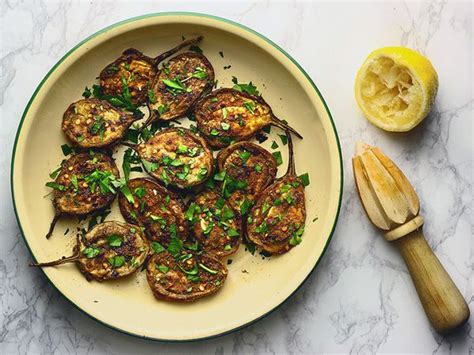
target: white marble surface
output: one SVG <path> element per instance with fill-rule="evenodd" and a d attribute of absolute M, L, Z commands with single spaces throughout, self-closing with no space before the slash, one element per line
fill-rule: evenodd
<path fill-rule="evenodd" d="M 424 234 L 474 310 L 473 286 L 474 250 L 473 237 L 473 72 L 472 3 L 417 3 L 241 2 L 87 1 L 29 1 L 2 0 L 0 4 L 1 22 L 0 93 L 1 128 L 0 134 L 0 354 L 29 353 L 115 353 L 237 353 L 468 353 L 474 352 L 472 321 L 460 333 L 446 337 L 439 336 L 429 327 L 404 264 L 396 252 L 367 221 L 354 190 L 350 161 L 355 141 L 362 140 L 379 145 L 397 161 L 412 181 L 423 202 L 422 209 L 427 221 Z M 10 157 L 15 134 L 23 109 L 42 77 L 59 58 L 79 41 L 103 27 L 123 19 L 147 13 L 170 10 L 205 12 L 232 19 L 249 26 L 274 40 L 298 60 L 314 79 L 325 97 L 336 121 L 344 152 L 345 168 L 345 188 L 342 211 L 333 241 L 320 266 L 301 290 L 281 308 L 265 319 L 246 329 L 221 338 L 189 344 L 161 344 L 133 338 L 111 330 L 92 320 L 69 304 L 46 280 L 40 272 L 27 267 L 30 256 L 20 236 L 12 208 L 9 186 Z M 431 59 L 439 74 L 440 88 L 434 111 L 422 126 L 405 135 L 387 134 L 368 124 L 357 109 L 353 94 L 353 81 L 357 69 L 371 49 L 387 45 L 407 45 L 424 53 Z"/>

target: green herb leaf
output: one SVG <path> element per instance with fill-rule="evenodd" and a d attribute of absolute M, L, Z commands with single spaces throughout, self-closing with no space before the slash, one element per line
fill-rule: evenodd
<path fill-rule="evenodd" d="M 222 171 L 214 175 L 214 180 L 219 181 L 223 181 L 225 179 L 226 173 L 225 171 Z"/>
<path fill-rule="evenodd" d="M 108 258 L 108 261 L 112 267 L 113 268 L 117 268 L 122 266 L 125 262 L 125 257 L 121 255 L 116 255 L 116 256 Z"/>
<path fill-rule="evenodd" d="M 251 153 L 247 151 L 243 151 L 239 153 L 239 156 L 241 160 L 245 163 L 250 158 L 251 154 Z"/>
<path fill-rule="evenodd" d="M 295 232 L 289 242 L 290 245 L 295 246 L 301 243 L 302 241 L 302 236 L 304 232 L 304 225 L 303 225 L 296 231 Z"/>
<path fill-rule="evenodd" d="M 201 48 L 199 46 L 195 45 L 191 45 L 189 48 L 189 50 L 202 54 L 203 52 Z"/>
<path fill-rule="evenodd" d="M 63 144 L 62 146 L 61 144 L 61 148 L 64 156 L 70 155 L 70 154 L 74 153 L 74 149 L 67 144 Z"/>
<path fill-rule="evenodd" d="M 135 202 L 134 198 L 128 186 L 129 185 L 122 185 L 120 189 L 121 192 L 125 197 L 129 203 L 134 204 Z"/>
<path fill-rule="evenodd" d="M 259 173 L 262 171 L 262 166 L 261 164 L 257 164 L 256 166 L 255 164 L 254 170 Z"/>
<path fill-rule="evenodd" d="M 235 237 L 240 236 L 240 234 L 236 229 L 232 229 L 232 228 L 228 230 L 228 236 L 231 237 Z"/>
<path fill-rule="evenodd" d="M 179 256 L 181 252 L 183 247 L 183 243 L 182 240 L 181 240 L 175 236 L 176 237 L 172 237 L 169 245 L 168 246 L 168 250 L 175 258 Z M 171 225 L 170 228 L 171 230 Z"/>
<path fill-rule="evenodd" d="M 274 141 L 273 140 L 271 147 L 273 149 L 277 149 L 279 147 L 277 143 Z"/>
<path fill-rule="evenodd" d="M 213 275 L 217 274 L 219 272 L 208 267 L 201 263 L 198 263 L 199 267 L 200 267 L 207 272 Z"/>
<path fill-rule="evenodd" d="M 169 267 L 164 265 L 158 265 L 157 267 L 160 272 L 165 274 L 166 273 L 169 271 Z"/>
<path fill-rule="evenodd" d="M 63 185 L 59 184 L 55 182 L 48 182 L 44 185 L 46 186 L 54 189 L 60 191 L 65 191 L 66 189 L 67 188 Z"/>
<path fill-rule="evenodd" d="M 178 79 L 168 80 L 169 79 L 165 79 L 161 81 L 169 88 L 177 92 L 185 92 L 187 91 L 187 87 Z"/>
<path fill-rule="evenodd" d="M 108 238 L 108 242 L 109 246 L 114 247 L 119 247 L 122 245 L 123 241 L 122 237 L 118 235 L 110 235 Z"/>
<path fill-rule="evenodd" d="M 164 251 L 165 251 L 165 249 L 160 243 L 156 242 L 152 242 L 151 245 L 151 247 L 154 253 L 158 254 Z"/>
<path fill-rule="evenodd" d="M 238 79 L 234 76 L 232 77 L 232 81 L 234 84 L 233 89 L 237 90 L 238 91 L 247 93 L 250 95 L 254 96 L 258 96 L 259 92 L 256 87 L 252 82 L 247 83 L 249 84 L 242 83 L 238 83 Z"/>
<path fill-rule="evenodd" d="M 71 177 L 71 182 L 74 187 L 75 191 L 79 190 L 78 189 L 78 180 L 77 175 L 73 174 Z"/>
<path fill-rule="evenodd" d="M 282 135 L 278 134 L 278 135 L 280 138 L 283 145 L 287 145 L 288 139 L 286 135 Z"/>
<path fill-rule="evenodd" d="M 277 166 L 279 166 L 283 163 L 282 156 L 281 152 L 279 151 L 275 152 L 272 153 L 272 154 L 276 161 Z"/>
<path fill-rule="evenodd" d="M 253 114 L 254 114 L 255 105 L 253 101 L 246 101 L 248 102 L 244 102 L 243 105 L 245 108 Z"/>
<path fill-rule="evenodd" d="M 230 124 L 229 124 L 225 122 L 221 122 L 221 125 L 220 123 L 222 130 L 227 131 L 230 129 Z"/>
<path fill-rule="evenodd" d="M 90 89 L 86 86 L 83 93 L 82 94 L 83 97 L 85 98 L 89 98 L 91 95 L 91 89 Z"/>
<path fill-rule="evenodd" d="M 253 201 L 245 199 L 240 205 L 240 211 L 242 215 L 245 215 L 248 211 L 253 205 Z"/>
<path fill-rule="evenodd" d="M 101 251 L 100 249 L 92 246 L 90 247 L 88 247 L 83 250 L 83 254 L 88 258 L 90 259 L 95 257 L 99 255 Z"/>
<path fill-rule="evenodd" d="M 218 136 L 219 134 L 219 133 L 216 129 L 212 129 L 210 133 L 211 136 Z"/>
<path fill-rule="evenodd" d="M 309 174 L 307 173 L 305 173 L 297 177 L 301 180 L 301 182 L 305 187 L 309 185 L 310 183 Z"/>
<path fill-rule="evenodd" d="M 142 160 L 142 163 L 146 171 L 151 172 L 153 172 L 157 170 L 159 166 L 159 164 L 154 162 L 150 162 L 146 160 Z"/>

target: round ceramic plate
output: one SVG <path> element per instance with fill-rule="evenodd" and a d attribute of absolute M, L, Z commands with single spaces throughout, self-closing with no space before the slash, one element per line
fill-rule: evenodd
<path fill-rule="evenodd" d="M 326 104 L 315 85 L 299 65 L 278 46 L 259 34 L 237 23 L 207 15 L 184 13 L 161 13 L 134 18 L 109 27 L 89 37 L 66 54 L 50 71 L 38 87 L 25 110 L 18 129 L 12 160 L 12 191 L 17 218 L 25 240 L 35 260 L 46 261 L 70 254 L 75 241 L 74 232 L 78 222 L 74 219 L 63 219 L 57 226 L 51 240 L 46 240 L 45 235 L 54 212 L 45 182 L 64 157 L 59 146 L 67 142 L 60 128 L 62 115 L 70 103 L 80 99 L 85 86 L 91 86 L 102 68 L 119 56 L 124 49 L 134 47 L 153 57 L 180 42 L 183 36 L 189 38 L 199 34 L 205 36 L 200 46 L 215 68 L 218 87 L 232 87 L 232 76 L 236 76 L 240 82 L 253 81 L 278 117 L 286 120 L 304 136 L 303 141 L 294 137 L 297 174 L 309 173 L 311 182 L 306 191 L 307 221 L 302 243 L 285 255 L 267 258 L 249 253 L 243 246 L 228 262 L 229 276 L 225 285 L 217 294 L 190 304 L 179 304 L 156 300 L 148 287 L 144 272 L 140 272 L 124 280 L 100 283 L 87 281 L 73 264 L 44 269 L 44 273 L 54 286 L 71 302 L 91 317 L 115 329 L 131 334 L 157 340 L 183 341 L 217 336 L 245 326 L 266 315 L 288 299 L 302 284 L 316 266 L 328 245 L 336 223 L 341 201 L 343 176 L 341 154 L 335 127 Z M 285 172 L 287 163 L 287 146 L 282 145 L 278 135 L 283 133 L 274 127 L 264 145 L 268 150 L 282 152 L 283 162 L 279 169 L 279 176 Z M 115 200 L 108 220 L 122 220 Z M 115 154 L 119 167 L 123 156 L 121 147 Z M 273 150 L 269 147 L 274 139 L 280 148 Z"/>

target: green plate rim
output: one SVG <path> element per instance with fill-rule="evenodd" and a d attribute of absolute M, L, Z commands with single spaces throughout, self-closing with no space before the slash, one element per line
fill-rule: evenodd
<path fill-rule="evenodd" d="M 110 30 L 125 24 L 152 17 L 173 16 L 184 16 L 205 17 L 236 26 L 259 37 L 271 45 L 285 55 L 301 71 L 312 86 L 321 100 L 330 120 L 336 140 L 339 156 L 339 161 L 341 174 L 340 179 L 340 189 L 338 205 L 334 222 L 328 239 L 318 260 L 313 268 L 297 288 L 284 300 L 278 305 L 266 313 L 255 319 L 247 323 L 221 333 L 209 336 L 192 339 L 185 339 L 181 340 L 153 338 L 129 332 L 109 324 L 99 319 L 88 313 L 63 294 L 49 278 L 41 268 L 43 274 L 51 285 L 68 301 L 77 309 L 87 316 L 111 329 L 133 337 L 159 342 L 174 343 L 187 343 L 220 337 L 237 331 L 247 327 L 266 317 L 279 308 L 285 303 L 302 287 L 319 264 L 328 248 L 334 234 L 340 212 L 343 192 L 344 178 L 342 151 L 337 131 L 331 112 L 320 91 L 309 75 L 295 59 L 277 44 L 258 32 L 246 26 L 232 20 L 213 15 L 195 12 L 158 12 L 138 16 L 123 20 L 108 26 L 98 31 L 84 39 L 67 52 L 48 72 L 38 85 L 25 108 L 20 121 L 15 138 L 12 153 L 10 180 L 12 198 L 15 216 L 23 239 L 30 253 L 35 261 L 37 261 L 25 237 L 21 223 L 19 218 L 15 201 L 13 175 L 16 151 L 18 140 L 24 120 L 28 111 L 38 92 L 49 77 L 64 60 L 77 49 L 99 35 Z"/>

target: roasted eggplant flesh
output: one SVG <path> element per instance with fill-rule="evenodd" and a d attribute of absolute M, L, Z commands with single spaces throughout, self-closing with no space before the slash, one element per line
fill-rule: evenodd
<path fill-rule="evenodd" d="M 168 120 L 184 116 L 193 104 L 205 91 L 210 90 L 214 82 L 214 71 L 212 66 L 205 56 L 201 54 L 193 52 L 186 52 L 175 57 L 163 64 L 153 84 L 149 98 L 149 110 L 162 120 Z"/>
<path fill-rule="evenodd" d="M 132 195 L 133 203 L 122 193 L 119 194 L 119 202 L 120 210 L 124 218 L 127 222 L 139 225 L 145 227 L 145 233 L 148 239 L 159 242 L 161 244 L 167 246 L 173 237 L 186 240 L 188 232 L 187 222 L 185 218 L 183 202 L 173 193 L 156 183 L 144 178 L 129 179 L 128 186 Z"/>
<path fill-rule="evenodd" d="M 140 105 L 146 102 L 148 95 L 148 91 L 157 73 L 156 67 L 152 58 L 146 56 L 136 49 L 128 49 L 116 60 L 112 63 L 106 66 L 101 72 L 99 77 L 102 90 L 105 95 L 119 96 L 123 95 L 125 89 L 129 91 L 131 99 L 131 102 L 136 105 Z"/>
<path fill-rule="evenodd" d="M 62 130 L 73 145 L 82 148 L 96 148 L 108 146 L 119 141 L 125 135 L 127 130 L 135 120 L 133 116 L 124 112 L 105 101 L 89 98 L 91 99 L 83 99 L 71 104 L 63 115 Z"/>
<path fill-rule="evenodd" d="M 299 179 L 294 176 L 288 175 L 278 180 L 267 188 L 262 194 L 251 211 L 247 220 L 247 237 L 254 243 L 263 250 L 271 254 L 279 254 L 284 253 L 300 243 L 303 232 L 306 217 L 305 204 L 304 187 Z"/>
<path fill-rule="evenodd" d="M 202 250 L 219 258 L 224 257 L 236 252 L 241 242 L 241 227 L 240 218 L 227 201 L 215 192 L 209 191 L 205 191 L 197 196 L 193 202 L 189 205 L 186 216 L 192 225 L 193 236 L 200 246 Z"/>
<path fill-rule="evenodd" d="M 255 97 L 233 89 L 219 89 L 212 92 L 197 103 L 194 112 L 197 122 L 197 127 L 204 135 L 212 147 L 224 147 L 233 142 L 245 140 L 250 138 L 263 128 L 272 123 L 272 114 L 270 106 L 263 101 L 260 97 Z"/>
<path fill-rule="evenodd" d="M 268 186 L 274 181 L 277 171 L 277 165 L 274 156 L 263 148 L 251 142 L 238 142 L 220 151 L 217 157 L 217 164 L 219 172 L 225 172 L 224 182 L 231 180 L 236 181 L 245 181 L 246 185 L 244 188 L 235 190 L 231 192 L 226 190 L 227 184 L 222 184 L 227 200 L 235 210 L 244 215 L 254 203 L 257 198 L 264 190 Z"/>
<path fill-rule="evenodd" d="M 102 209 L 106 207 L 113 201 L 116 191 L 113 184 L 119 177 L 119 172 L 113 159 L 105 154 L 97 152 L 92 152 L 88 153 L 79 153 L 72 156 L 62 164 L 61 170 L 55 181 L 56 185 L 53 202 L 57 215 L 65 214 L 68 215 L 85 215 Z"/>
<path fill-rule="evenodd" d="M 163 251 L 154 255 L 149 261 L 147 265 L 147 280 L 156 298 L 164 300 L 174 301 L 189 302 L 212 294 L 218 291 L 223 285 L 227 276 L 227 269 L 219 260 L 209 255 L 184 252 L 175 257 L 167 251 Z"/>
<path fill-rule="evenodd" d="M 149 253 L 149 246 L 139 226 L 113 221 L 109 221 L 97 225 L 82 237 L 79 237 L 79 241 L 76 247 L 79 256 L 78 263 L 81 272 L 85 274 L 88 279 L 94 279 L 100 281 L 115 279 L 128 275 L 134 272 L 144 264 L 146 258 Z"/>
<path fill-rule="evenodd" d="M 213 164 L 213 156 L 204 139 L 187 129 L 179 128 L 166 129 L 156 134 L 147 141 L 138 145 L 136 149 L 143 163 L 145 170 L 152 176 L 163 184 L 177 187 L 183 189 L 203 183 L 209 177 L 212 172 Z"/>

